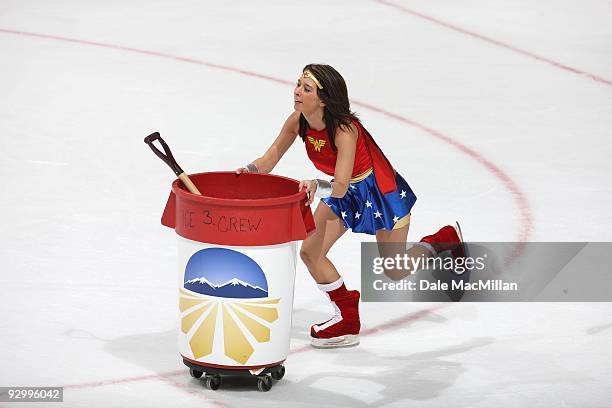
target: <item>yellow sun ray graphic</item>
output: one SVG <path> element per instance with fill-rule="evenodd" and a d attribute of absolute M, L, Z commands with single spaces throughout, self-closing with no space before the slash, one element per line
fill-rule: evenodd
<path fill-rule="evenodd" d="M 261 323 L 250 317 L 231 304 L 228 304 L 232 309 L 234 313 L 253 336 L 259 343 L 266 342 L 270 340 L 270 332 L 269 328 Z"/>
<path fill-rule="evenodd" d="M 206 300 L 204 299 L 198 299 L 188 298 L 183 296 L 180 298 L 179 307 L 182 313 L 184 311 L 202 303 L 206 302 Z"/>
<path fill-rule="evenodd" d="M 248 359 L 252 354 L 254 350 L 246 337 L 235 321 L 230 315 L 227 310 L 227 304 L 223 309 L 224 339 L 224 349 L 226 355 L 241 364 L 245 364 Z"/>
<path fill-rule="evenodd" d="M 240 303 L 235 305 L 271 323 L 278 319 L 278 312 L 276 307 L 272 308 L 266 306 L 252 305 L 244 303 Z"/>
<path fill-rule="evenodd" d="M 280 300 L 280 299 L 276 298 L 278 299 L 272 299 L 260 300 L 241 302 L 243 303 L 252 304 L 250 303 L 261 304 L 278 304 Z"/>
<path fill-rule="evenodd" d="M 188 332 L 204 312 L 208 310 L 213 304 L 209 302 L 202 302 L 203 307 L 197 309 L 189 313 L 182 318 L 181 327 L 183 333 L 187 334 Z"/>
<path fill-rule="evenodd" d="M 194 356 L 197 359 L 212 353 L 212 349 L 217 317 L 218 304 L 214 304 L 211 311 L 198 328 L 193 335 L 189 343 Z"/>
<path fill-rule="evenodd" d="M 241 364 L 245 364 L 254 352 L 257 344 L 269 342 L 271 337 L 271 324 L 279 318 L 277 306 L 281 299 L 258 299 L 230 301 L 226 297 L 221 300 L 180 289 L 181 295 L 179 305 L 181 312 L 181 331 L 186 334 L 192 333 L 189 343 L 192 353 L 196 359 L 209 355 L 213 352 L 213 344 L 217 323 L 217 315 L 220 308 L 222 326 L 224 355 Z"/>

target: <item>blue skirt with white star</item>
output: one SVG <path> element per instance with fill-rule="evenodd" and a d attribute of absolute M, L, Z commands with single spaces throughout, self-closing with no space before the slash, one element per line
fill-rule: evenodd
<path fill-rule="evenodd" d="M 373 172 L 364 179 L 355 183 L 350 183 L 347 193 L 341 198 L 328 197 L 320 199 L 344 222 L 345 226 L 354 232 L 375 235 L 377 230 L 384 228 L 391 231 L 395 224 L 401 219 L 409 214 L 416 201 L 416 196 L 402 176 L 396 172 L 396 181 L 398 190 L 383 195 L 376 184 L 374 173 Z"/>

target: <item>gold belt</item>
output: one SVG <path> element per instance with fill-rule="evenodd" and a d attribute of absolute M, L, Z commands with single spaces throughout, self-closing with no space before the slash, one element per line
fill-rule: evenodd
<path fill-rule="evenodd" d="M 372 173 L 373 169 L 371 168 L 364 172 L 350 179 L 350 183 L 355 183 L 363 180 L 369 176 Z"/>

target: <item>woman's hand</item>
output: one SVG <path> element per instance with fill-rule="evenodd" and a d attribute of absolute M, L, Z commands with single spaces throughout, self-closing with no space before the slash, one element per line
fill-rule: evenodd
<path fill-rule="evenodd" d="M 299 183 L 299 191 L 305 190 L 307 194 L 308 199 L 305 205 L 307 206 L 311 204 L 314 200 L 316 190 L 318 185 L 317 184 L 314 180 L 304 180 Z"/>
<path fill-rule="evenodd" d="M 247 165 L 236 169 L 235 172 L 236 174 L 247 173 L 259 173 L 259 169 L 257 165 L 253 162 L 248 164 Z"/>

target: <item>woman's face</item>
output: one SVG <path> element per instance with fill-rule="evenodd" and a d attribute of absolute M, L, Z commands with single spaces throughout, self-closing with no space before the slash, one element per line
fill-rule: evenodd
<path fill-rule="evenodd" d="M 319 110 L 323 111 L 324 104 L 319 97 L 317 93 L 317 87 L 313 80 L 309 78 L 300 77 L 298 78 L 294 92 L 294 108 L 295 110 L 307 115 L 315 113 Z"/>

